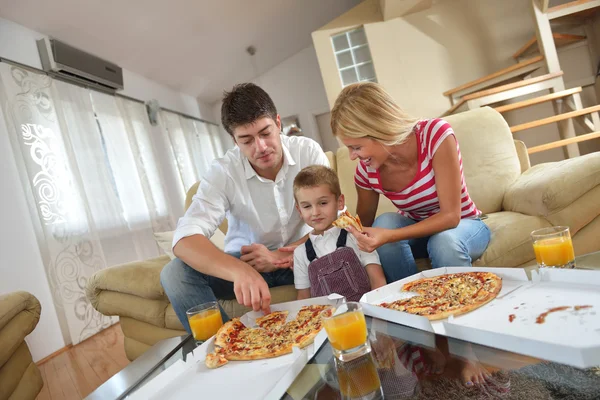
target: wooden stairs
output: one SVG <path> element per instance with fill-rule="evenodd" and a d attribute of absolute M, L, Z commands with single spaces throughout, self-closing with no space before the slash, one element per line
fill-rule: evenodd
<path fill-rule="evenodd" d="M 561 138 L 560 140 L 529 148 L 527 153 L 531 154 L 562 147 L 567 158 L 579 156 L 579 149 L 577 143 L 600 138 L 600 105 L 584 107 L 581 98 L 582 87 L 566 88 L 562 71 L 558 60 L 557 49 L 568 49 L 578 46 L 590 45 L 584 35 L 552 32 L 553 26 L 560 26 L 560 23 L 572 23 L 579 18 L 587 18 L 600 10 L 600 0 L 575 0 L 549 8 L 549 0 L 530 0 L 532 5 L 537 34 L 512 56 L 516 63 L 486 76 L 464 84 L 443 93 L 449 99 L 451 106 L 443 115 L 444 116 L 484 106 L 490 106 L 502 113 L 525 108 L 544 103 L 552 103 L 555 114 L 538 120 L 511 126 L 512 134 L 551 124 L 557 124 Z M 574 129 L 575 123 L 583 129 L 584 133 L 577 136 Z M 517 100 L 508 104 L 501 104 L 510 100 Z M 529 97 L 523 101 L 518 99 L 525 96 Z"/>

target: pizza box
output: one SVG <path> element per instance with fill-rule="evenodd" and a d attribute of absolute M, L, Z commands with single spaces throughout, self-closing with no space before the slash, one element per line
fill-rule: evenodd
<path fill-rule="evenodd" d="M 425 317 L 389 309 L 377 305 L 383 302 L 392 302 L 401 299 L 410 297 L 414 295 L 406 292 L 400 292 L 403 285 L 414 280 L 446 274 L 465 272 L 489 272 L 494 273 L 502 278 L 502 288 L 497 298 L 500 299 L 526 285 L 530 284 L 526 269 L 512 268 L 457 267 L 445 267 L 442 268 L 427 270 L 371 291 L 362 296 L 360 300 L 364 313 L 370 316 L 433 333 L 445 335 L 445 327 L 442 321 L 431 321 Z M 496 299 L 488 304 L 492 304 Z"/>
<path fill-rule="evenodd" d="M 302 349 L 294 348 L 293 353 L 275 358 L 249 361 L 231 361 L 218 369 L 210 369 L 205 366 L 206 355 L 214 350 L 214 336 L 193 351 L 187 358 L 185 368 L 178 367 L 177 373 L 167 373 L 169 369 L 164 371 L 134 395 L 133 399 L 165 399 L 194 398 L 200 395 L 204 398 L 217 398 L 221 400 L 233 399 L 238 400 L 241 393 L 244 399 L 280 399 L 299 373 L 327 339 L 324 328 L 315 338 L 314 343 Z M 275 311 L 289 310 L 288 320 L 294 319 L 298 311 L 305 305 L 328 304 L 336 306 L 344 301 L 344 297 L 336 294 L 332 295 L 272 305 L 270 310 Z M 255 326 L 255 320 L 264 313 L 251 311 L 242 316 L 240 320 L 247 326 Z"/>
<path fill-rule="evenodd" d="M 573 270 L 539 269 L 532 272 L 531 282 L 508 296 L 494 301 L 483 307 L 472 312 L 443 321 L 445 331 L 447 336 L 530 356 L 582 368 L 594 367 L 600 365 L 600 272 L 588 270 Z M 538 316 L 556 307 L 558 311 L 549 313 L 543 321 L 538 321 Z M 575 306 L 592 306 L 576 310 Z M 561 307 L 569 307 L 561 311 Z"/>

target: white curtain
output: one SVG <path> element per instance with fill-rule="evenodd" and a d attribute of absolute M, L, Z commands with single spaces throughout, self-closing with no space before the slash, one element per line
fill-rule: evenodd
<path fill-rule="evenodd" d="M 182 116 L 168 111 L 163 110 L 160 115 L 161 123 L 164 127 L 166 131 L 178 169 L 183 188 L 186 191 L 195 183 L 200 180 L 208 170 L 212 162 L 216 158 L 221 157 L 224 153 L 224 147 L 218 133 L 218 126 Z"/>
<path fill-rule="evenodd" d="M 151 131 L 143 104 L 93 91 L 52 79 L 42 74 L 0 62 L 0 102 L 26 194 L 28 198 L 56 308 L 67 326 L 74 345 L 115 322 L 117 318 L 104 316 L 95 311 L 88 301 L 84 291 L 91 274 L 105 267 L 160 255 L 152 232 L 173 229 L 174 216 L 168 215 L 169 206 L 161 184 L 161 174 L 152 149 Z"/>

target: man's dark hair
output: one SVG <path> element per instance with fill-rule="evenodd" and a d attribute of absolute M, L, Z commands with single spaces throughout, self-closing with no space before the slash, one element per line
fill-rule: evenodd
<path fill-rule="evenodd" d="M 221 110 L 221 121 L 223 126 L 228 133 L 233 137 L 233 132 L 236 127 L 249 124 L 261 118 L 268 117 L 276 121 L 277 115 L 277 110 L 270 96 L 260 87 L 252 83 L 243 83 L 234 86 L 230 92 L 224 92 Z"/>

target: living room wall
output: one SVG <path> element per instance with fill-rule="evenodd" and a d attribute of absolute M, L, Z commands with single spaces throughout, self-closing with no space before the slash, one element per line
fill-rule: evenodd
<path fill-rule="evenodd" d="M 34 331 L 27 339 L 35 362 L 41 359 L 70 343 L 70 338 L 66 330 L 62 331 L 59 319 L 53 301 L 41 256 L 39 252 L 34 229 L 28 209 L 16 162 L 7 132 L 3 129 L 5 125 L 0 112 L 0 160 L 2 171 L 0 178 L 0 185 L 3 194 L 0 198 L 0 283 L 0 294 L 23 289 L 33 294 L 40 300 L 42 307 L 40 322 Z M 141 100 L 157 99 L 160 105 L 169 109 L 210 121 L 215 121 L 210 105 L 197 102 L 194 97 L 176 91 L 150 80 L 131 71 L 124 70 L 125 89 L 119 93 Z M 40 69 L 41 65 L 35 41 L 45 35 L 20 25 L 0 18 L 0 57 L 15 61 L 28 66 Z M 183 213 L 183 197 L 169 203 L 181 205 L 170 211 L 176 218 Z M 166 185 L 171 196 L 177 196 L 178 191 L 174 183 L 167 180 Z M 164 148 L 156 147 L 158 160 L 167 160 Z M 157 127 L 153 133 L 159 136 L 163 132 Z M 163 162 L 164 165 L 174 168 L 170 162 Z"/>
<path fill-rule="evenodd" d="M 342 88 L 331 46 L 331 35 L 363 25 L 366 33 L 378 81 L 382 84 L 406 110 L 413 114 L 424 117 L 439 116 L 450 107 L 449 100 L 441 94 L 447 90 L 514 64 L 511 55 L 536 34 L 529 0 L 438 0 L 431 8 L 402 17 L 383 21 L 378 0 L 367 0 L 312 34 L 330 106 Z M 588 77 L 591 66 L 588 49 L 586 45 L 559 53 L 567 85 L 581 83 L 582 77 Z M 552 124 L 544 127 L 519 133 L 514 136 L 531 146 L 559 139 L 558 129 Z M 553 115 L 552 105 L 545 104 L 504 115 L 510 124 L 534 120 Z M 561 148 L 532 155 L 532 163 L 562 160 L 564 156 Z M 584 105 L 596 104 L 592 88 L 586 88 L 583 97 Z M 598 144 L 593 141 L 580 145 L 582 155 L 598 149 Z"/>
<path fill-rule="evenodd" d="M 323 141 L 319 133 L 315 118 L 316 115 L 329 111 L 326 94 L 323 85 L 314 47 L 309 46 L 253 80 L 252 82 L 262 87 L 272 98 L 282 118 L 293 115 L 297 115 L 304 135 L 313 139 L 323 145 Z M 221 112 L 221 101 L 219 100 L 213 106 L 213 113 L 220 122 Z M 233 146 L 231 139 L 221 126 L 221 132 L 228 138 L 229 144 Z M 225 91 L 232 88 L 224 88 Z"/>

